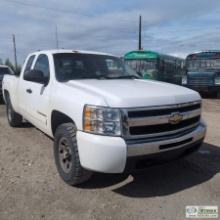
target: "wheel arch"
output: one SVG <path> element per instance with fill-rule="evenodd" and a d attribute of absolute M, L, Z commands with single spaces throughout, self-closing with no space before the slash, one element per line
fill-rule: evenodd
<path fill-rule="evenodd" d="M 10 98 L 10 95 L 8 90 L 4 89 L 3 93 L 3 97 L 6 104 L 7 99 Z"/>
<path fill-rule="evenodd" d="M 65 114 L 57 110 L 53 110 L 51 114 L 51 130 L 54 137 L 56 130 L 58 127 L 59 126 L 64 123 L 74 123 L 72 124 L 76 125 L 73 119 L 68 116 Z"/>

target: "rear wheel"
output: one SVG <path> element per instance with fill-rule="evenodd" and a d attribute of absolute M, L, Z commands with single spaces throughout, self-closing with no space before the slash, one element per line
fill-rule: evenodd
<path fill-rule="evenodd" d="M 3 96 L 0 95 L 0 104 L 4 104 L 4 101 Z"/>
<path fill-rule="evenodd" d="M 77 185 L 87 181 L 91 176 L 93 172 L 86 170 L 81 166 L 78 151 L 78 149 L 76 137 L 76 128 L 73 123 L 67 123 L 60 125 L 57 129 L 55 134 L 54 145 L 54 155 L 57 168 L 58 171 L 61 177 L 67 184 L 72 185 Z"/>
<path fill-rule="evenodd" d="M 220 99 L 220 91 L 218 92 L 217 93 L 217 98 Z"/>
<path fill-rule="evenodd" d="M 22 122 L 22 116 L 19 114 L 15 112 L 13 108 L 9 97 L 7 99 L 6 108 L 7 112 L 7 116 L 8 122 L 11 127 L 17 127 L 21 126 Z"/>

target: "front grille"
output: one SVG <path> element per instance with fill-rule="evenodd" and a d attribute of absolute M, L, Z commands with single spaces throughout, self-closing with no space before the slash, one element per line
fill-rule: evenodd
<path fill-rule="evenodd" d="M 209 77 L 189 77 L 188 80 L 188 84 L 191 85 L 199 85 L 204 86 L 213 85 L 213 79 Z"/>
<path fill-rule="evenodd" d="M 126 139 L 155 138 L 159 138 L 168 136 L 172 135 L 174 136 L 178 134 L 184 133 L 198 126 L 200 120 L 201 110 L 201 102 L 197 102 L 180 104 L 180 105 L 163 106 L 146 108 L 134 109 L 124 109 L 124 135 Z M 171 123 L 170 118 L 173 113 L 182 116 L 182 120 L 176 123 Z"/>
<path fill-rule="evenodd" d="M 201 103 L 198 103 L 198 104 L 186 106 L 182 106 L 178 107 L 174 106 L 174 108 L 162 109 L 160 109 L 144 110 L 128 112 L 128 117 L 131 118 L 146 117 L 153 116 L 157 115 L 157 116 L 161 115 L 170 114 L 175 111 L 175 112 L 177 111 L 181 113 L 183 112 L 195 110 L 201 108 Z"/>
<path fill-rule="evenodd" d="M 177 130 L 196 123 L 199 122 L 200 118 L 200 116 L 199 116 L 186 120 L 182 121 L 178 124 L 170 124 L 170 123 L 154 125 L 142 126 L 130 127 L 130 134 L 133 135 L 137 135 L 148 134 L 164 132 Z"/>

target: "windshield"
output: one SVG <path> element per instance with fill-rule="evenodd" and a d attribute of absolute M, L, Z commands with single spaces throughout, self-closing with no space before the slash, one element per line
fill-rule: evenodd
<path fill-rule="evenodd" d="M 2 76 L 6 74 L 11 74 L 11 70 L 10 72 L 9 68 L 5 67 L 0 67 L 0 76 Z"/>
<path fill-rule="evenodd" d="M 220 70 L 220 59 L 196 59 L 194 60 L 188 60 L 187 63 L 187 67 L 188 71 L 192 71 L 207 70 Z"/>
<path fill-rule="evenodd" d="M 126 62 L 131 68 L 140 73 L 145 78 L 150 78 L 154 79 L 157 72 L 157 60 L 155 59 L 147 59 L 145 60 L 127 60 Z"/>
<path fill-rule="evenodd" d="M 139 78 L 136 72 L 126 65 L 124 63 L 122 60 L 116 57 L 103 55 L 84 54 L 70 53 L 59 53 L 54 55 L 54 61 L 55 67 L 56 77 L 58 81 L 66 81 L 80 79 L 120 79 Z"/>
<path fill-rule="evenodd" d="M 139 72 L 153 70 L 157 69 L 156 68 L 156 63 L 157 63 L 155 59 L 150 59 L 152 60 L 127 60 L 126 63 L 130 65 L 128 66 L 132 66 L 131 67 Z"/>

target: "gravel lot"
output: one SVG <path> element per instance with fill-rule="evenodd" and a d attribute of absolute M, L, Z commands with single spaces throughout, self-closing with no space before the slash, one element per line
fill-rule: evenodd
<path fill-rule="evenodd" d="M 5 106 L 0 104 L 0 220 L 21 220 L 44 219 L 50 220 L 95 219 L 125 219 L 180 220 L 185 219 L 185 205 L 218 205 L 220 210 L 220 100 L 212 99 L 205 99 L 203 116 L 208 124 L 208 133 L 203 146 L 200 151 L 185 159 L 158 166 L 148 168 L 146 171 L 137 173 L 131 176 L 121 175 L 106 175 L 96 174 L 87 184 L 80 188 L 71 187 L 65 184 L 60 178 L 56 170 L 53 157 L 52 141 L 46 136 L 34 127 L 28 126 L 21 128 L 13 129 L 8 126 L 5 116 Z"/>

